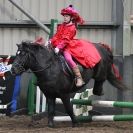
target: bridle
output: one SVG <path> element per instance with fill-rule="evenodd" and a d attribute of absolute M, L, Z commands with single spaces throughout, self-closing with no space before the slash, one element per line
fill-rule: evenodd
<path fill-rule="evenodd" d="M 16 65 L 18 68 L 20 72 L 22 72 L 26 71 L 24 67 L 28 61 L 25 62 L 26 59 L 27 61 L 30 56 L 30 54 L 26 54 L 24 58 L 21 58 L 21 62 L 22 63 L 20 63 L 15 62 L 14 65 Z M 33 71 L 32 69 L 32 71 L 28 71 L 27 73 L 31 73 L 35 72 L 35 73 L 43 71 L 47 69 L 51 66 L 52 62 L 50 63 L 45 67 L 43 68 L 42 66 L 42 69 Z M 36 57 L 35 56 L 35 58 L 36 60 L 39 65 L 38 59 L 37 61 Z M 18 62 L 20 61 L 20 60 L 19 58 Z M 30 61 L 30 60 L 29 59 L 29 61 Z"/>
<path fill-rule="evenodd" d="M 18 62 L 14 62 L 13 64 L 17 67 L 19 68 L 17 69 L 21 72 L 25 71 L 24 64 L 25 66 L 25 60 L 27 60 L 29 55 L 30 54 L 26 54 L 24 58 L 21 58 L 21 62 L 19 58 Z M 20 62 L 22 63 L 17 63 Z"/>

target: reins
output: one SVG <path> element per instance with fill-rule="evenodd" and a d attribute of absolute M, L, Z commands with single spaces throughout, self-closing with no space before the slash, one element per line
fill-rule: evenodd
<path fill-rule="evenodd" d="M 23 61 L 22 64 L 20 64 L 16 62 L 13 64 L 16 64 L 18 67 L 20 71 L 25 71 L 24 65 L 26 65 L 26 63 L 24 63 L 24 59 L 22 58 L 21 60 Z M 33 70 L 30 72 L 26 72 L 29 73 L 36 72 L 40 72 L 45 70 L 50 67 L 52 63 L 50 63 L 45 67 L 43 68 L 42 66 L 42 69 L 33 71 Z M 25 60 L 27 60 L 29 55 L 28 53 L 25 58 Z M 38 64 L 39 64 L 38 60 L 35 58 Z"/>
<path fill-rule="evenodd" d="M 29 73 L 36 72 L 34 73 L 40 72 L 45 70 L 51 66 L 51 63 L 46 66 L 46 67 L 39 70 L 33 71 L 33 70 L 30 72 L 26 72 Z"/>

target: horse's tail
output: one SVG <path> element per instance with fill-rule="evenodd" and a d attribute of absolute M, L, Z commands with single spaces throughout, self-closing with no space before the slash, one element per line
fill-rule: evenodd
<path fill-rule="evenodd" d="M 112 64 L 111 68 L 112 68 L 109 73 L 107 78 L 110 83 L 115 87 L 121 90 L 129 90 L 129 88 L 124 84 L 120 75 L 114 64 Z"/>
<path fill-rule="evenodd" d="M 110 70 L 110 71 L 107 78 L 110 83 L 115 87 L 121 90 L 128 90 L 129 89 L 122 81 L 122 79 L 119 73 L 119 72 L 113 63 L 113 58 L 112 49 L 109 45 L 104 43 L 100 43 L 101 46 L 105 48 L 108 52 L 110 59 L 111 65 L 112 63 Z"/>
<path fill-rule="evenodd" d="M 108 51 L 112 53 L 112 49 L 108 44 L 100 42 L 99 44 L 103 47 Z"/>
<path fill-rule="evenodd" d="M 115 75 L 118 80 L 122 80 L 122 78 L 118 70 L 114 64 L 112 64 L 112 68 Z"/>
<path fill-rule="evenodd" d="M 108 56 L 109 56 L 111 60 L 110 60 L 113 64 L 113 56 L 112 49 L 108 44 L 100 42 L 99 45 L 105 49 L 107 52 L 108 50 Z"/>

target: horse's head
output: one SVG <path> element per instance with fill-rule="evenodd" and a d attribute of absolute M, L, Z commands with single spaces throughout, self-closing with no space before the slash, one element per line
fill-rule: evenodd
<path fill-rule="evenodd" d="M 36 44 L 26 41 L 27 42 L 22 42 L 21 44 L 17 44 L 18 48 L 18 50 L 17 50 L 15 59 L 12 65 L 11 72 L 15 75 L 20 74 L 30 68 L 31 69 L 33 70 L 31 71 L 39 71 L 44 69 L 50 64 L 51 56 L 51 55 L 48 49 L 45 48 Z"/>
<path fill-rule="evenodd" d="M 25 70 L 29 68 L 29 65 L 28 67 L 30 60 L 29 62 L 30 51 L 29 53 L 30 49 L 29 48 L 30 42 L 22 42 L 21 44 L 17 44 L 18 50 L 17 50 L 15 59 L 12 65 L 11 72 L 11 73 L 15 75 L 20 74 L 25 71 Z"/>

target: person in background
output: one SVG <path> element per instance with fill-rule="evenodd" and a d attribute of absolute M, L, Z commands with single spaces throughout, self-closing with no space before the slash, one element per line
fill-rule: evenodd
<path fill-rule="evenodd" d="M 133 15 L 130 15 L 130 23 L 133 24 Z"/>

